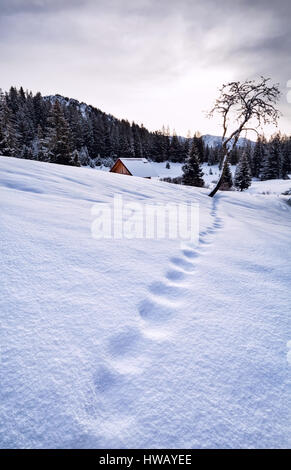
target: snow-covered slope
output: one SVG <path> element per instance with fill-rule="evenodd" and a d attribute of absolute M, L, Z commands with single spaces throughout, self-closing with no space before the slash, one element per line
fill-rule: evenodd
<path fill-rule="evenodd" d="M 0 442 L 2 448 L 21 447 L 38 448 L 127 447 L 157 448 L 246 447 L 290 447 L 290 373 L 291 369 L 290 288 L 290 245 L 291 211 L 285 201 L 276 194 L 221 193 L 214 201 L 207 196 L 207 191 L 121 175 L 10 158 L 0 157 L 1 223 L 1 335 Z M 126 200 L 147 203 L 194 200 L 200 203 L 201 240 L 198 247 L 182 244 L 177 240 L 96 240 L 91 237 L 91 209 L 94 202 L 111 202 L 114 194 L 122 195 Z M 291 187 L 288 181 L 279 183 L 283 190 Z"/>

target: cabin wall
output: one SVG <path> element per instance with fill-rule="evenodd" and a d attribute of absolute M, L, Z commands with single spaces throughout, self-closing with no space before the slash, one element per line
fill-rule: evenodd
<path fill-rule="evenodd" d="M 129 171 L 127 169 L 123 164 L 121 161 L 118 161 L 115 166 L 111 169 L 111 172 L 117 173 L 121 174 L 130 175 Z"/>

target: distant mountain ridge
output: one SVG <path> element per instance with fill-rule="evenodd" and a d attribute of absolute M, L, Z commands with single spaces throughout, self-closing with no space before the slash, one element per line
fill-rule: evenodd
<path fill-rule="evenodd" d="M 202 136 L 203 141 L 205 145 L 207 145 L 212 148 L 215 147 L 216 147 L 222 144 L 222 137 L 220 136 L 215 136 L 208 134 Z M 249 143 L 253 146 L 256 143 L 251 140 L 244 137 L 240 137 L 238 140 L 238 147 L 243 147 Z"/>

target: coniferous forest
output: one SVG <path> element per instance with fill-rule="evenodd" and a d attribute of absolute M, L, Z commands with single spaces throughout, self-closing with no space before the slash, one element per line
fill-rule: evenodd
<path fill-rule="evenodd" d="M 153 132 L 148 131 L 144 126 L 122 119 L 118 119 L 98 109 L 75 100 L 58 95 L 44 97 L 39 93 L 33 94 L 20 88 L 11 87 L 8 93 L 0 91 L 0 155 L 68 165 L 97 167 L 102 165 L 110 167 L 117 157 L 142 157 L 158 162 L 168 161 L 184 163 L 191 154 L 191 150 L 195 145 L 195 154 L 201 163 L 208 163 L 208 165 L 220 164 L 222 159 L 221 145 L 206 145 L 202 136 L 197 132 L 193 138 L 189 135 L 185 138 L 177 136 L 175 132 L 171 134 L 169 128 L 164 127 L 160 130 Z M 277 133 L 268 142 L 262 135 L 255 144 L 247 140 L 233 151 L 230 157 L 230 163 L 236 166 L 243 158 L 244 166 L 248 165 L 251 176 L 264 179 L 286 178 L 291 171 L 291 138 Z"/>

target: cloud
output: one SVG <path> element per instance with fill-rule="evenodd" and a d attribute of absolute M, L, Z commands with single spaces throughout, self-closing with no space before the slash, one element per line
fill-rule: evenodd
<path fill-rule="evenodd" d="M 40 90 L 43 94 L 59 92 L 86 101 L 118 116 L 136 120 L 152 128 L 157 128 L 168 123 L 180 133 L 200 128 L 202 132 L 219 132 L 218 123 L 206 121 L 203 110 L 210 106 L 221 83 L 229 80 L 249 78 L 262 74 L 269 76 L 280 82 L 283 89 L 290 78 L 288 65 L 291 40 L 288 21 L 291 11 L 290 1 L 280 0 L 275 4 L 268 0 L 224 0 L 219 3 L 213 0 L 182 0 L 178 1 L 130 0 L 82 0 L 0 0 L 0 26 L 1 86 L 6 89 L 11 85 L 22 85 L 34 91 Z M 289 120 L 291 114 L 286 99 L 281 106 Z"/>

